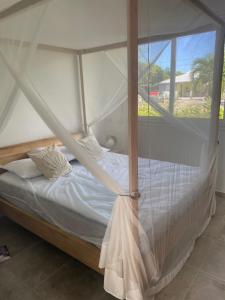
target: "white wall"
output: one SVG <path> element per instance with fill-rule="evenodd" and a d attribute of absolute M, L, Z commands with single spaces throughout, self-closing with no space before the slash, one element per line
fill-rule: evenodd
<path fill-rule="evenodd" d="M 115 111 L 108 117 L 94 126 L 94 131 L 97 138 L 99 142 L 104 146 L 106 142 L 109 137 L 112 136 L 116 138 L 116 143 L 114 149 L 113 147 L 113 151 L 126 154 L 128 153 L 128 129 L 127 118 L 124 116 L 127 116 L 127 103 L 124 103 L 119 109 Z"/>
<path fill-rule="evenodd" d="M 75 70 L 75 58 L 73 54 L 59 52 L 55 52 L 47 50 L 38 50 L 31 68 L 31 78 L 37 89 L 56 115 L 66 128 L 72 132 L 79 131 L 81 122 L 80 117 L 80 109 L 77 84 L 77 80 Z M 29 141 L 52 136 L 52 133 L 31 106 L 25 97 L 21 94 L 16 106 L 7 126 L 4 131 L 0 136 L 0 147 Z"/>
<path fill-rule="evenodd" d="M 87 121 L 90 122 L 97 117 L 99 117 L 104 110 L 105 107 L 107 107 L 107 111 L 114 109 L 114 104 L 117 104 L 117 101 L 124 97 L 121 96 L 125 94 L 127 90 L 126 85 L 126 81 L 121 73 L 124 73 L 123 69 L 126 68 L 126 59 L 124 63 L 123 57 L 126 53 L 123 48 L 119 49 L 121 48 L 108 51 L 99 52 L 85 55 L 83 57 L 84 81 L 85 98 L 86 106 Z M 119 65 L 122 70 L 118 69 L 117 64 Z M 110 103 L 110 110 L 107 106 Z"/>
<path fill-rule="evenodd" d="M 199 164 L 202 148 L 202 144 L 199 138 L 192 133 L 189 133 L 178 126 L 169 126 L 168 123 L 165 127 L 165 122 L 159 120 L 153 121 L 151 123 L 143 121 L 139 121 L 139 155 L 145 156 L 149 155 L 149 151 L 151 151 L 151 157 L 160 160 L 165 160 L 182 163 L 197 165 Z M 112 135 L 116 137 L 117 143 L 114 150 L 123 153 L 127 153 L 127 138 L 126 134 L 127 130 L 127 117 L 126 119 L 127 112 L 125 107 L 123 107 L 99 124 L 96 128 L 96 133 L 99 140 L 102 144 L 104 144 L 108 136 Z M 219 138 L 220 142 L 219 149 L 218 167 L 217 186 L 217 191 L 224 192 L 225 194 L 225 124 L 220 124 Z M 206 120 L 197 121 L 199 127 L 202 127 L 202 131 L 208 132 Z"/>

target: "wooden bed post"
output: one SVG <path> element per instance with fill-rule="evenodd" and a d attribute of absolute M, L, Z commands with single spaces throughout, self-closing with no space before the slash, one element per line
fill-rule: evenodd
<path fill-rule="evenodd" d="M 128 49 L 128 132 L 129 166 L 129 186 L 130 192 L 134 197 L 134 199 L 138 200 L 138 142 L 137 138 L 138 126 L 138 0 L 127 0 L 127 8 L 128 12 L 127 14 L 128 24 L 127 28 L 128 36 L 128 41 L 127 45 Z"/>
<path fill-rule="evenodd" d="M 86 109 L 85 98 L 84 85 L 83 68 L 82 54 L 79 53 L 78 55 L 79 71 L 79 80 L 80 92 L 81 102 L 80 100 L 81 106 L 82 118 L 84 134 L 87 135 L 88 133 L 88 129 L 86 115 Z"/>
<path fill-rule="evenodd" d="M 170 85 L 169 102 L 169 111 L 172 115 L 174 111 L 175 98 L 176 92 L 176 54 L 177 50 L 176 52 L 177 45 L 176 47 L 177 41 L 176 43 L 176 38 L 173 38 L 171 41 L 171 56 L 170 77 Z"/>
<path fill-rule="evenodd" d="M 223 72 L 224 52 L 225 33 L 225 29 L 222 25 L 218 25 L 218 29 L 216 31 L 215 55 L 214 63 L 213 78 L 212 104 L 211 105 L 211 122 L 210 126 L 209 147 L 209 157 L 211 160 L 212 152 L 214 148 L 218 142 L 219 124 L 219 115 L 221 96 L 221 92 L 222 76 Z"/>

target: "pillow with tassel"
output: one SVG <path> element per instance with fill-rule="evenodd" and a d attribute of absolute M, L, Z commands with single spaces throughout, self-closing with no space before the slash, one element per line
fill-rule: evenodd
<path fill-rule="evenodd" d="M 72 171 L 72 167 L 68 161 L 62 153 L 58 151 L 53 148 L 47 148 L 40 151 L 28 153 L 29 157 L 33 160 L 37 167 L 42 173 L 45 177 L 51 180 L 54 180 L 62 176 L 64 176 L 68 174 Z"/>

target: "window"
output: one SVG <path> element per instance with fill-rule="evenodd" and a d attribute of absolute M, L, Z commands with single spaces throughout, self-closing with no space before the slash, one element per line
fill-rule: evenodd
<path fill-rule="evenodd" d="M 177 118 L 209 118 L 211 109 L 211 101 L 213 77 L 214 52 L 215 46 L 215 32 L 213 31 L 178 37 L 170 40 L 146 44 L 139 46 L 139 92 L 142 91 L 139 96 L 139 116 L 158 116 L 165 110 L 169 112 Z M 224 115 L 224 101 L 223 99 L 220 114 L 222 118 Z M 222 93 L 223 98 L 225 93 L 223 83 Z M 143 70 L 146 70 L 145 75 L 142 74 Z M 224 73 L 224 81 L 225 79 L 225 71 Z"/>
<path fill-rule="evenodd" d="M 160 116 L 159 109 L 154 108 L 159 106 L 163 109 L 168 110 L 169 106 L 170 82 L 170 65 L 171 47 L 171 43 L 170 39 L 165 41 L 157 42 L 146 44 L 139 46 L 139 97 L 138 102 L 139 112 L 139 116 Z M 153 101 L 156 103 L 156 106 L 149 104 Z M 140 89 L 142 92 L 141 94 Z"/>

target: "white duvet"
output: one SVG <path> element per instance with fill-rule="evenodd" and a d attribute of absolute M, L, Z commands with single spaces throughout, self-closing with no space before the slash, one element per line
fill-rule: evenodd
<path fill-rule="evenodd" d="M 0 176 L 0 195 L 12 202 L 19 207 L 29 211 L 42 217 L 50 222 L 76 234 L 76 228 L 74 228 L 73 218 L 75 213 L 89 220 L 102 224 L 105 228 L 109 220 L 116 195 L 111 192 L 100 183 L 79 163 L 75 161 L 72 163 L 73 169 L 69 175 L 52 182 L 41 176 L 28 180 L 24 180 L 9 172 L 5 173 Z M 200 175 L 199 168 L 154 160 L 150 160 L 139 158 L 139 186 L 141 194 L 140 207 L 140 217 L 145 228 L 148 227 L 152 222 L 157 223 L 158 230 L 165 230 L 165 216 L 168 216 L 168 209 L 170 209 L 170 220 L 183 213 L 192 198 L 194 190 L 200 188 L 196 181 L 196 177 Z M 128 158 L 124 155 L 106 152 L 103 158 L 99 163 L 117 180 L 122 184 L 125 191 L 128 187 Z M 101 242 L 96 240 L 96 236 L 92 238 L 88 232 L 87 235 L 82 237 L 98 244 Z"/>

